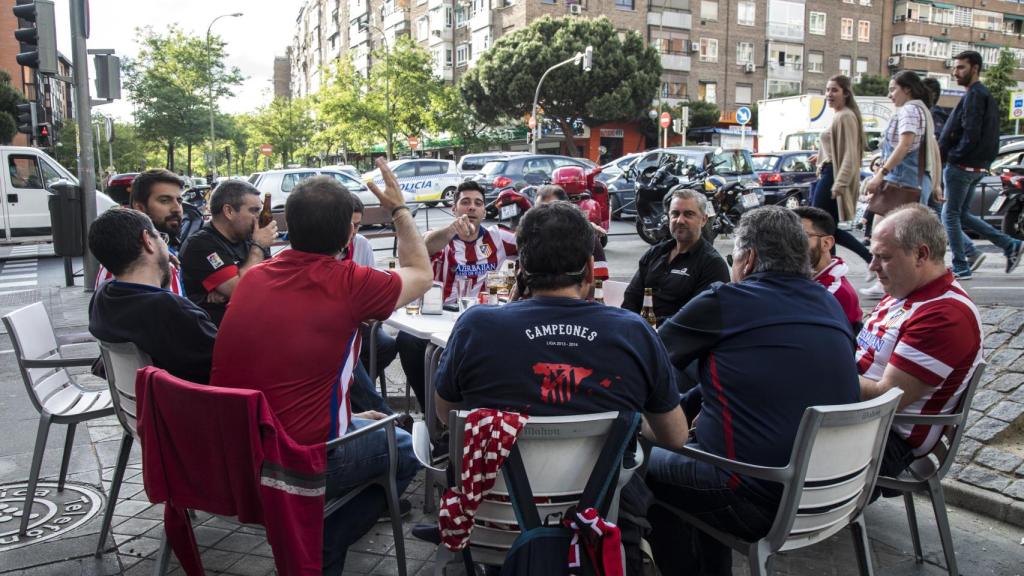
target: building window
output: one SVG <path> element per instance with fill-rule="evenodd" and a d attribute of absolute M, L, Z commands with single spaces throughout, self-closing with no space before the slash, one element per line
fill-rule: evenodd
<path fill-rule="evenodd" d="M 827 19 L 826 13 L 822 12 L 809 12 L 809 24 L 808 26 L 810 34 L 819 35 L 825 35 L 827 27 L 826 25 Z"/>
<path fill-rule="evenodd" d="M 746 84 L 737 84 L 735 88 L 735 104 L 752 104 L 752 85 Z"/>
<path fill-rule="evenodd" d="M 674 99 L 684 99 L 688 98 L 687 93 L 687 86 L 685 77 L 673 74 L 662 77 L 661 94 L 661 98 Z"/>
<path fill-rule="evenodd" d="M 469 18 L 468 16 L 467 9 L 462 4 L 458 4 L 455 13 L 455 17 L 456 27 L 459 28 L 466 26 L 468 23 Z"/>
<path fill-rule="evenodd" d="M 860 0 L 859 2 L 861 6 L 871 6 L 872 4 L 872 0 Z"/>
<path fill-rule="evenodd" d="M 700 62 L 718 62 L 718 40 L 713 38 L 700 38 Z"/>
<path fill-rule="evenodd" d="M 718 11 L 719 5 L 718 0 L 701 0 L 701 10 L 700 15 L 701 19 L 716 21 L 718 20 Z"/>
<path fill-rule="evenodd" d="M 824 56 L 823 52 L 817 51 L 811 51 L 808 53 L 807 64 L 807 71 L 810 73 L 823 73 L 823 68 Z"/>
<path fill-rule="evenodd" d="M 860 20 L 858 23 L 858 41 L 864 43 L 870 42 L 870 21 Z"/>
<path fill-rule="evenodd" d="M 753 43 L 749 42 L 738 42 L 736 49 L 736 64 L 753 64 L 754 62 Z"/>
<path fill-rule="evenodd" d="M 465 65 L 470 58 L 471 50 L 469 44 L 460 44 L 456 49 L 456 65 L 459 66 Z"/>
<path fill-rule="evenodd" d="M 769 0 L 767 15 L 767 28 L 769 39 L 803 41 L 805 28 L 805 3 L 788 0 Z"/>
<path fill-rule="evenodd" d="M 717 83 L 713 82 L 700 82 L 699 85 L 698 98 L 704 102 L 713 103 L 717 103 Z"/>
<path fill-rule="evenodd" d="M 634 0 L 616 0 L 615 3 L 616 8 L 630 10 L 634 10 Z"/>
<path fill-rule="evenodd" d="M 797 81 L 789 81 L 770 79 L 767 82 L 768 98 L 778 97 L 784 95 L 795 95 L 801 93 L 801 82 Z"/>
<path fill-rule="evenodd" d="M 741 0 L 738 2 L 737 21 L 738 25 L 754 26 L 756 18 L 756 3 L 750 0 Z"/>
<path fill-rule="evenodd" d="M 660 54 L 685 54 L 688 38 L 688 34 L 684 32 L 658 29 L 651 31 L 651 46 L 655 48 Z"/>
<path fill-rule="evenodd" d="M 839 64 L 838 66 L 840 74 L 847 76 L 850 76 L 851 72 L 851 58 L 847 56 L 841 56 L 839 59 Z"/>
<path fill-rule="evenodd" d="M 428 18 L 424 16 L 418 19 L 416 23 L 416 40 L 421 41 L 427 40 L 429 35 Z"/>
<path fill-rule="evenodd" d="M 971 27 L 973 24 L 972 8 L 969 8 L 960 6 L 956 6 L 954 10 L 954 22 L 956 26 Z"/>
<path fill-rule="evenodd" d="M 841 39 L 846 40 L 852 40 L 853 38 L 854 20 L 851 18 L 841 18 Z"/>
<path fill-rule="evenodd" d="M 854 77 L 854 82 L 860 82 L 862 78 L 863 74 L 867 73 L 868 62 L 867 58 L 858 58 L 856 62 L 856 73 Z"/>

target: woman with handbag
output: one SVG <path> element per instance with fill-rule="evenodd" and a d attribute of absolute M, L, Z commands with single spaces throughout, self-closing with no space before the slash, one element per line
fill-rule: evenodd
<path fill-rule="evenodd" d="M 821 134 L 818 159 L 819 175 L 812 197 L 812 205 L 829 213 L 836 222 L 853 220 L 856 216 L 856 204 L 860 189 L 860 174 L 863 152 L 866 146 L 866 137 L 863 130 L 862 118 L 853 93 L 850 79 L 842 74 L 829 79 L 826 88 L 826 102 L 835 111 L 830 127 Z M 837 244 L 851 250 L 868 263 L 872 260 L 869 250 L 846 230 L 837 229 L 835 237 Z"/>

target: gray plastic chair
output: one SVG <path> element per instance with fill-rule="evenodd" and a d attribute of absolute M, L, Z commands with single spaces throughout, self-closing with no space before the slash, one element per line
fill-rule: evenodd
<path fill-rule="evenodd" d="M 123 433 L 117 461 L 100 532 L 96 555 L 102 554 L 133 443 L 137 437 L 136 418 L 135 379 L 138 370 L 152 364 L 151 358 L 132 343 L 111 343 L 100 341 L 99 345 L 104 363 L 108 384 L 116 415 L 123 428 Z"/>
<path fill-rule="evenodd" d="M 902 391 L 894 388 L 876 399 L 847 405 L 809 407 L 804 412 L 794 444 L 789 463 L 786 467 L 764 467 L 734 461 L 688 447 L 680 448 L 679 453 L 714 465 L 719 468 L 747 476 L 784 484 L 781 501 L 772 526 L 765 537 L 755 542 L 747 542 L 720 530 L 681 510 L 663 502 L 658 503 L 693 526 L 747 556 L 751 576 L 769 574 L 768 561 L 774 553 L 805 547 L 824 540 L 849 525 L 852 530 L 861 574 L 873 575 L 869 544 L 862 512 L 869 502 L 878 472 L 886 438 Z"/>
<path fill-rule="evenodd" d="M 965 421 L 985 367 L 982 362 L 976 368 L 954 412 L 946 415 L 930 415 L 896 414 L 893 424 L 926 424 L 943 426 L 943 431 L 936 445 L 927 456 L 917 459 L 908 470 L 896 478 L 880 476 L 877 482 L 879 487 L 901 491 L 906 509 L 917 564 L 923 563 L 923 557 L 913 498 L 913 492 L 926 492 L 932 503 L 948 571 L 951 576 L 959 575 L 941 482 L 954 462 L 965 428 Z"/>
<path fill-rule="evenodd" d="M 67 371 L 67 367 L 92 365 L 96 358 L 63 358 L 60 348 L 63 344 L 58 341 L 43 304 L 37 302 L 3 316 L 4 325 L 10 337 L 21 375 L 30 399 L 40 416 L 19 533 L 23 535 L 27 531 L 34 501 L 34 496 L 51 423 L 68 426 L 58 480 L 58 492 L 63 490 L 77 423 L 114 414 L 110 391 L 103 389 L 95 390 L 80 386 Z"/>

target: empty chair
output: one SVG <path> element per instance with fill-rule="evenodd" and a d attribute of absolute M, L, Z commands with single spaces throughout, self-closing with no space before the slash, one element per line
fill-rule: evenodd
<path fill-rule="evenodd" d="M 96 555 L 102 554 L 132 446 L 137 436 L 136 424 L 137 412 L 135 393 L 135 378 L 138 370 L 152 364 L 151 358 L 132 343 L 111 343 L 100 341 L 99 345 L 104 363 L 108 384 L 116 415 L 123 428 L 123 433 L 114 474 L 103 519 Z"/>
<path fill-rule="evenodd" d="M 40 416 L 20 528 L 21 535 L 27 531 L 43 457 L 51 424 L 67 425 L 67 430 L 58 482 L 58 491 L 63 490 L 77 423 L 114 414 L 114 410 L 109 390 L 83 388 L 67 373 L 67 367 L 92 365 L 96 358 L 64 358 L 43 303 L 37 302 L 3 316 L 3 322 L 10 336 L 21 375 L 30 399 Z"/>
<path fill-rule="evenodd" d="M 755 542 L 744 541 L 720 530 L 681 510 L 662 502 L 658 503 L 680 517 L 687 523 L 747 556 L 751 576 L 767 575 L 769 558 L 778 552 L 805 547 L 824 540 L 849 525 L 852 530 L 861 574 L 873 574 L 863 511 L 870 499 L 877 476 L 886 439 L 902 390 L 894 389 L 875 399 L 847 405 L 809 407 L 804 412 L 787 466 L 779 468 L 752 465 L 734 461 L 688 447 L 678 450 L 684 455 L 710 463 L 723 470 L 783 484 L 783 492 L 773 524 L 766 536 Z"/>
<path fill-rule="evenodd" d="M 953 463 L 965 428 L 965 420 L 985 366 L 981 363 L 975 370 L 954 412 L 950 414 L 938 415 L 896 414 L 893 424 L 924 425 L 943 425 L 942 435 L 927 456 L 917 459 L 906 471 L 896 478 L 880 476 L 877 483 L 880 488 L 902 491 L 910 527 L 916 562 L 923 563 L 923 557 L 913 499 L 913 492 L 926 492 L 932 503 L 948 571 L 951 576 L 959 575 L 941 482 Z"/>

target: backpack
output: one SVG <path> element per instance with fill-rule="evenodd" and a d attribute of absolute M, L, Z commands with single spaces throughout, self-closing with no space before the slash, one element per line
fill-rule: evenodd
<path fill-rule="evenodd" d="M 512 544 L 501 570 L 501 576 L 560 576 L 571 575 L 621 576 L 624 572 L 618 528 L 613 524 L 605 522 L 618 479 L 624 452 L 634 437 L 640 419 L 637 413 L 620 412 L 613 425 L 607 440 L 587 482 L 578 504 L 569 507 L 557 525 L 543 525 L 540 518 L 518 446 L 513 446 L 502 470 L 521 533 Z"/>

